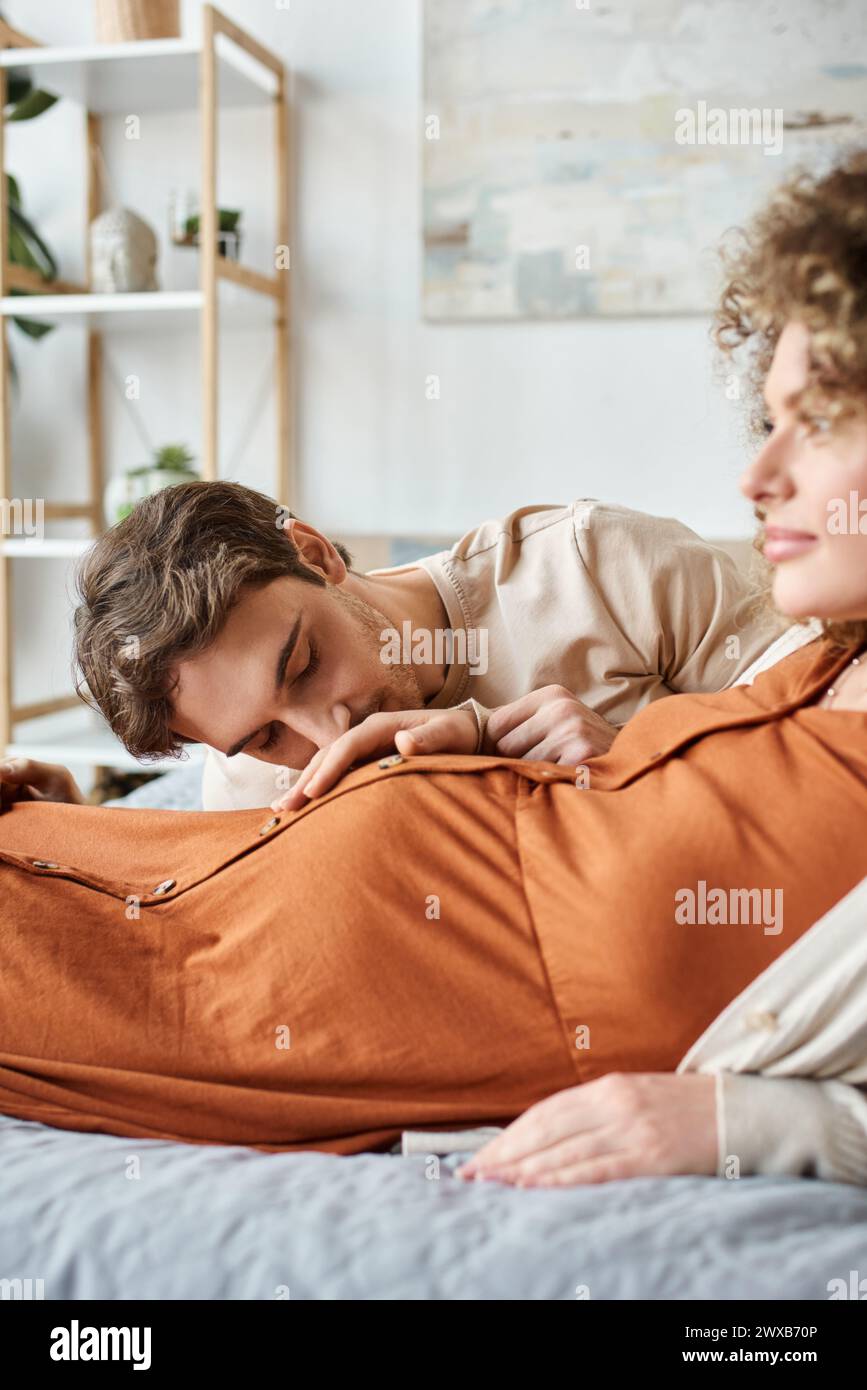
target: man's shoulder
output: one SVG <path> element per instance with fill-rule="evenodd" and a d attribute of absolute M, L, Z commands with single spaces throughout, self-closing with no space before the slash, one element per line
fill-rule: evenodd
<path fill-rule="evenodd" d="M 684 524 L 672 518 L 664 518 L 592 497 L 580 497 L 566 504 L 534 504 L 519 508 L 501 518 L 487 520 L 468 531 L 449 549 L 427 558 L 457 565 L 467 565 L 509 552 L 513 555 L 523 547 L 534 552 L 549 546 L 555 550 L 564 544 L 568 547 L 582 549 L 593 542 L 619 541 L 633 544 L 644 538 L 648 543 L 662 535 L 670 536 L 675 533 L 685 541 L 691 541 L 700 546 L 706 544 Z"/>
<path fill-rule="evenodd" d="M 485 520 L 468 531 L 447 551 L 441 553 L 442 557 L 457 561 L 471 561 L 492 551 L 522 543 L 528 537 L 568 523 L 570 508 L 561 504 L 535 504 L 519 508 L 503 517 Z"/>
<path fill-rule="evenodd" d="M 628 509 L 604 503 L 594 498 L 580 498 L 566 504 L 560 503 L 531 504 L 516 509 L 503 517 L 484 521 L 465 533 L 449 550 L 441 553 L 441 557 L 459 561 L 471 561 L 492 551 L 512 549 L 530 541 L 540 544 L 558 541 L 562 535 L 570 536 L 593 515 L 603 522 L 621 513 L 628 514 Z"/>

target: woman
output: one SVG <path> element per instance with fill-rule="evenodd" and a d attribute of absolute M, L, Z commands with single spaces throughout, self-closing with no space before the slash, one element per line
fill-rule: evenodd
<path fill-rule="evenodd" d="M 640 713 L 576 783 L 573 768 L 459 754 L 477 738 L 468 715 L 455 711 L 455 754 L 383 760 L 326 787 L 339 750 L 312 769 L 305 791 L 325 794 L 263 822 L 260 814 L 185 815 L 19 804 L 0 824 L 3 1051 L 0 1055 L 0 1110 L 66 1127 L 191 1140 L 347 1152 L 390 1145 L 404 1128 L 515 1123 L 467 1168 L 512 1181 L 573 1182 L 650 1172 L 716 1171 L 714 1077 L 670 1075 L 695 1037 L 864 877 L 867 755 L 867 538 L 857 526 L 840 531 L 838 499 L 867 498 L 867 159 L 860 155 L 823 181 L 789 186 L 760 221 L 733 273 L 720 324 L 724 341 L 756 344 L 755 370 L 767 375 L 768 439 L 742 482 L 765 520 L 765 555 L 774 567 L 774 602 L 789 616 L 820 618 L 824 636 L 760 677 L 753 687 L 659 702 Z"/>

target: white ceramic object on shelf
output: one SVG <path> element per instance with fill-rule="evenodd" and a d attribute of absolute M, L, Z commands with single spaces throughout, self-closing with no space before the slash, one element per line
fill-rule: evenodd
<path fill-rule="evenodd" d="M 152 227 L 135 213 L 125 208 L 112 208 L 98 215 L 90 225 L 91 269 L 91 290 L 95 293 L 131 293 L 158 289 L 156 274 L 158 243 L 156 234 Z"/>
<path fill-rule="evenodd" d="M 166 487 L 198 479 L 198 475 L 190 470 L 166 468 L 155 466 L 142 468 L 115 476 L 107 484 L 104 495 L 104 512 L 106 525 L 110 527 L 123 520 L 140 500 Z"/>

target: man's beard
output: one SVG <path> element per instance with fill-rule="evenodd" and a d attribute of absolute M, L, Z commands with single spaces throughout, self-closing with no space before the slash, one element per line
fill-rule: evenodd
<path fill-rule="evenodd" d="M 414 669 L 411 665 L 392 664 L 383 666 L 383 673 L 388 673 L 382 685 L 371 700 L 368 708 L 354 718 L 354 723 L 359 723 L 365 718 L 381 709 L 387 700 L 396 709 L 419 709 L 424 707 L 425 701 Z M 382 632 L 393 628 L 390 620 L 381 612 L 363 600 L 333 585 L 331 592 L 333 598 L 344 606 L 359 634 L 359 641 L 366 647 L 376 648 L 378 654 L 382 649 Z"/>

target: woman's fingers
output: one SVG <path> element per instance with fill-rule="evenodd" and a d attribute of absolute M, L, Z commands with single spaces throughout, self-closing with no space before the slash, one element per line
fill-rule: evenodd
<path fill-rule="evenodd" d="M 562 1166 L 537 1178 L 532 1178 L 519 1182 L 519 1186 L 536 1187 L 562 1187 L 593 1184 L 611 1181 L 617 1181 L 639 1176 L 646 1176 L 646 1170 L 637 1154 L 618 1153 L 603 1155 L 597 1158 Z"/>
<path fill-rule="evenodd" d="M 39 762 L 26 758 L 7 759 L 0 764 L 0 780 L 11 786 L 24 786 L 29 785 L 35 788 L 61 773 L 65 772 L 64 768 Z"/>
<path fill-rule="evenodd" d="M 460 1178 L 488 1177 L 507 1182 L 527 1181 L 528 1185 L 553 1185 L 646 1175 L 693 1173 L 711 1175 L 716 1171 L 718 1144 L 714 1076 L 704 1074 L 634 1073 L 609 1073 L 582 1086 L 567 1089 L 534 1106 L 456 1172 Z"/>
<path fill-rule="evenodd" d="M 0 762 L 0 808 L 8 807 L 14 800 L 40 799 L 73 804 L 83 804 L 83 798 L 75 781 L 68 769 L 61 765 L 53 765 L 24 758 L 15 758 Z"/>
<path fill-rule="evenodd" d="M 610 1159 L 618 1154 L 619 1147 L 615 1134 L 609 1126 L 576 1134 L 572 1134 L 544 1149 L 534 1152 L 515 1162 L 486 1166 L 482 1171 L 482 1177 L 515 1185 L 535 1185 L 554 1180 L 565 1172 L 577 1170 L 593 1161 Z"/>
<path fill-rule="evenodd" d="M 588 1086 L 571 1088 L 557 1093 L 530 1107 L 499 1135 L 475 1153 L 469 1162 L 457 1170 L 459 1176 L 471 1176 L 480 1170 L 512 1164 L 576 1134 L 592 1121 L 592 1096 L 588 1097 Z"/>

